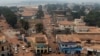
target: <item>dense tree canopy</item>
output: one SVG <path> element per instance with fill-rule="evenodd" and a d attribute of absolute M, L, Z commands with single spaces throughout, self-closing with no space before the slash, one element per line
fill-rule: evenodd
<path fill-rule="evenodd" d="M 8 23 L 9 24 L 13 27 L 15 27 L 15 26 L 17 22 L 17 16 L 13 13 L 15 12 L 13 12 L 7 7 L 0 7 L 0 14 L 3 14 L 6 19 L 6 20 Z"/>
<path fill-rule="evenodd" d="M 88 24 L 86 25 L 95 26 L 99 26 L 100 28 L 100 12 L 91 11 L 88 15 L 87 14 L 84 21 Z"/>
<path fill-rule="evenodd" d="M 92 10 L 96 11 L 100 11 L 100 4 L 95 4 L 94 7 L 94 9 Z"/>
<path fill-rule="evenodd" d="M 46 10 L 47 8 L 48 15 L 49 13 L 52 17 L 53 16 L 53 12 L 56 10 L 65 10 L 67 6 L 67 4 L 47 4 L 48 5 L 45 5 Z"/>
<path fill-rule="evenodd" d="M 74 19 L 76 18 L 80 18 L 81 16 L 85 16 L 86 15 L 84 11 L 85 11 L 85 7 L 84 6 L 80 6 L 82 7 L 80 8 L 76 11 L 71 13 Z M 73 8 L 75 8 L 80 7 L 78 5 Z"/>
<path fill-rule="evenodd" d="M 85 16 L 85 12 L 82 10 L 81 10 L 77 12 L 73 12 L 71 13 L 74 19 L 76 18 L 80 18 L 80 16 Z"/>
<path fill-rule="evenodd" d="M 42 5 L 39 5 L 38 8 L 37 15 L 36 13 L 36 18 L 42 19 L 40 18 L 44 17 L 44 13 L 42 9 Z"/>
<path fill-rule="evenodd" d="M 73 12 L 71 13 L 74 19 L 76 18 L 80 18 L 80 14 L 77 12 Z"/>
<path fill-rule="evenodd" d="M 42 5 L 39 5 L 38 8 L 40 10 L 42 10 Z"/>
<path fill-rule="evenodd" d="M 37 34 L 38 33 L 43 32 L 44 27 L 42 23 L 39 23 L 35 25 L 36 29 Z"/>
<path fill-rule="evenodd" d="M 39 9 L 36 15 L 36 18 L 42 19 L 40 18 L 44 17 L 44 12 L 40 10 Z"/>
<path fill-rule="evenodd" d="M 13 7 L 9 7 L 10 10 L 14 12 L 17 12 L 19 9 L 15 6 L 11 6 Z"/>
<path fill-rule="evenodd" d="M 75 11 L 79 11 L 80 9 L 80 5 L 74 5 L 73 10 Z"/>
<path fill-rule="evenodd" d="M 57 8 L 55 4 L 48 4 L 49 5 L 46 5 L 48 13 L 49 12 L 53 10 L 56 10 Z"/>
<path fill-rule="evenodd" d="M 23 28 L 23 29 L 28 30 L 29 28 L 29 22 L 22 19 L 21 18 L 20 22 Z"/>

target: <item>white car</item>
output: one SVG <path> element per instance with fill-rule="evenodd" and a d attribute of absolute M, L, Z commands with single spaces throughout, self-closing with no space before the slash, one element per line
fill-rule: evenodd
<path fill-rule="evenodd" d="M 22 46 L 22 49 L 25 50 L 26 49 L 25 46 Z"/>

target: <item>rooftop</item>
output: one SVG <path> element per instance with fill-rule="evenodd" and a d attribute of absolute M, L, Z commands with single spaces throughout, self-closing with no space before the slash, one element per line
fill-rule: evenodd
<path fill-rule="evenodd" d="M 44 37 L 36 37 L 36 42 L 39 43 L 45 43 L 46 42 Z"/>
<path fill-rule="evenodd" d="M 79 22 L 83 22 L 83 20 L 81 19 L 76 19 L 73 21 Z"/>
<path fill-rule="evenodd" d="M 95 44 L 97 45 L 85 46 L 83 47 L 90 51 L 92 51 L 96 50 L 98 52 L 99 51 L 100 53 L 100 45 L 99 45 Z"/>
<path fill-rule="evenodd" d="M 37 10 L 36 8 L 26 8 L 28 7 L 24 8 L 22 14 L 21 12 L 22 16 L 31 16 L 36 15 L 34 14 L 38 11 Z"/>
<path fill-rule="evenodd" d="M 26 12 L 22 12 L 21 15 L 24 16 L 33 16 L 35 14 L 31 12 L 25 11 Z"/>
<path fill-rule="evenodd" d="M 100 28 L 96 27 L 86 26 L 77 26 L 78 30 L 80 28 L 81 29 L 85 28 L 89 30 L 86 32 L 77 32 L 80 33 L 84 33 L 91 34 L 89 33 L 94 34 L 100 34 Z"/>
<path fill-rule="evenodd" d="M 100 37 L 99 39 L 100 35 L 100 34 L 75 34 L 75 37 L 80 38 L 82 40 L 89 40 L 87 39 L 93 40 L 100 41 Z"/>
<path fill-rule="evenodd" d="M 81 26 L 85 26 L 87 24 L 82 20 L 84 19 L 75 19 L 74 22 L 75 25 Z"/>
<path fill-rule="evenodd" d="M 32 42 L 39 43 L 43 43 L 48 44 L 48 41 L 46 35 L 40 34 L 38 34 L 36 35 L 31 38 L 32 40 Z"/>
<path fill-rule="evenodd" d="M 64 20 L 66 21 L 58 21 L 57 23 L 61 25 L 73 25 L 75 24 L 71 21 L 70 21 Z"/>
<path fill-rule="evenodd" d="M 73 36 L 75 35 L 71 35 L 59 34 L 60 35 L 56 35 L 56 39 L 59 41 L 64 42 L 71 42 L 69 41 L 74 42 L 80 42 L 80 39 L 76 37 Z"/>
<path fill-rule="evenodd" d="M 78 23 L 74 25 L 78 26 L 85 26 L 87 24 L 85 23 Z"/>
<path fill-rule="evenodd" d="M 25 7 L 24 10 L 33 11 L 37 11 L 39 9 L 35 7 Z"/>

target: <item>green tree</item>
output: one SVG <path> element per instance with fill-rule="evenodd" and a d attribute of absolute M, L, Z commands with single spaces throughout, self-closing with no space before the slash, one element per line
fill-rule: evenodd
<path fill-rule="evenodd" d="M 35 25 L 36 29 L 37 34 L 38 33 L 43 32 L 44 27 L 42 23 L 39 23 Z"/>
<path fill-rule="evenodd" d="M 40 18 L 44 17 L 44 12 L 40 10 L 39 9 L 36 15 L 36 18 L 42 19 Z"/>
<path fill-rule="evenodd" d="M 94 9 L 92 10 L 96 11 L 100 11 L 100 4 L 95 4 L 94 7 Z"/>
<path fill-rule="evenodd" d="M 74 5 L 73 10 L 75 11 L 79 11 L 80 9 L 80 5 Z"/>
<path fill-rule="evenodd" d="M 38 8 L 40 10 L 42 10 L 42 5 L 39 5 Z"/>
<path fill-rule="evenodd" d="M 42 5 L 39 5 L 38 8 L 37 15 L 36 13 L 36 18 L 42 19 L 40 18 L 44 17 L 44 13 L 42 9 Z"/>
<path fill-rule="evenodd" d="M 3 14 L 6 19 L 6 20 L 8 23 L 9 24 L 13 27 L 15 27 L 15 26 L 17 23 L 17 17 L 14 12 L 13 12 L 7 7 L 0 7 L 0 14 Z"/>
<path fill-rule="evenodd" d="M 80 18 L 80 16 L 85 16 L 85 14 L 84 10 L 79 10 L 81 11 L 73 12 L 71 13 L 74 19 L 76 18 Z"/>
<path fill-rule="evenodd" d="M 74 19 L 76 18 L 80 18 L 80 14 L 77 12 L 73 12 L 71 13 Z"/>
<path fill-rule="evenodd" d="M 49 14 L 52 14 L 52 11 L 57 9 L 57 5 L 55 4 L 47 4 L 46 7 Z"/>
<path fill-rule="evenodd" d="M 20 22 L 23 28 L 23 29 L 28 30 L 29 28 L 29 22 L 22 19 L 21 18 Z"/>
<path fill-rule="evenodd" d="M 99 26 L 100 28 L 100 12 L 92 11 L 87 15 L 86 16 L 84 20 L 87 24 L 87 25 L 92 26 Z"/>
<path fill-rule="evenodd" d="M 23 28 L 26 30 L 30 29 L 29 28 L 29 23 L 26 21 Z"/>

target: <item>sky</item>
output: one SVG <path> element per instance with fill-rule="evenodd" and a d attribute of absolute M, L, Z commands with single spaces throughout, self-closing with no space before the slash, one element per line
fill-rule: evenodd
<path fill-rule="evenodd" d="M 43 0 L 43 1 L 66 1 L 66 2 L 99 2 L 100 3 L 100 0 Z M 16 3 L 16 2 L 21 2 L 21 1 L 40 1 L 40 0 L 0 0 L 0 3 Z M 41 0 L 42 1 L 42 0 Z"/>

